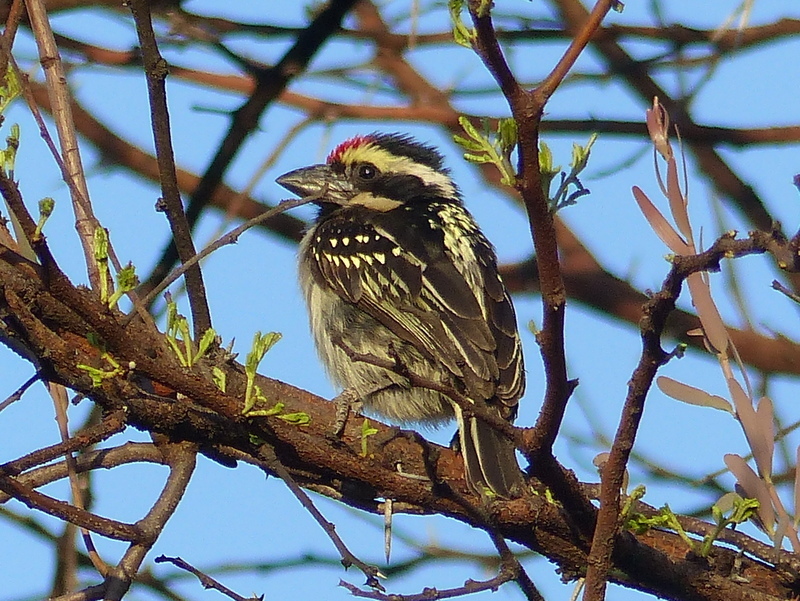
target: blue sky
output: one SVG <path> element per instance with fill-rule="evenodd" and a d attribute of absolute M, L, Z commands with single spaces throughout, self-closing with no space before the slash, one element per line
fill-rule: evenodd
<path fill-rule="evenodd" d="M 203 458 L 186 496 L 150 556 L 178 555 L 202 569 L 224 563 L 271 562 L 312 554 L 336 559 L 331 543 L 276 478 L 267 481 L 255 468 L 226 469 Z M 235 245 L 216 252 L 204 265 L 215 328 L 226 343 L 235 338 L 237 352 L 245 354 L 254 331 L 280 330 L 284 338 L 263 361 L 261 372 L 326 397 L 335 394 L 316 359 L 295 277 L 295 248 L 252 230 Z M 607 268 L 642 289 L 657 289 L 668 269 L 665 249 L 646 225 L 629 192 L 636 183 L 655 199 L 658 191 L 645 141 L 602 136 L 595 145 L 585 182 L 593 194 L 560 214 Z M 402 130 L 441 147 L 471 209 L 505 262 L 528 257 L 531 248 L 526 219 L 510 200 L 485 187 L 442 131 L 425 125 L 346 122 L 311 126 L 298 136 L 256 189 L 256 197 L 272 203 L 286 195 L 273 178 L 290 169 L 323 160 L 332 145 L 358 132 Z M 694 101 L 695 120 L 712 125 L 755 126 L 800 123 L 797 95 L 800 64 L 784 57 L 800 55 L 800 39 L 742 53 L 720 67 Z M 570 375 L 581 380 L 563 429 L 586 436 L 594 427 L 611 436 L 640 347 L 637 331 L 572 303 L 566 320 Z M 739 427 L 725 414 L 679 404 L 656 391 L 649 398 L 637 448 L 667 464 L 699 475 L 720 468 L 725 452 L 747 452 Z M 141 275 L 149 272 L 169 233 L 164 217 L 153 210 L 158 188 L 108 167 L 87 143 L 82 149 L 95 209 L 123 262 L 132 261 Z M 30 207 L 42 196 L 54 196 L 58 206 L 44 233 L 74 282 L 86 281 L 66 190 L 22 104 L 11 109 L 5 124 L 19 122 L 23 133 L 16 173 Z M 238 107 L 242 98 L 228 93 L 209 93 L 171 78 L 169 98 L 177 160 L 181 166 L 201 173 L 228 126 L 223 112 Z M 119 75 L 108 69 L 77 68 L 69 74 L 76 96 L 119 133 L 152 151 L 144 77 L 134 71 Z M 792 176 L 800 171 L 797 146 L 721 150 L 724 157 L 747 179 L 792 233 L 800 216 Z M 361 584 L 358 572 L 312 566 L 266 573 L 222 574 L 221 581 L 241 594 L 264 593 L 270 598 L 339 600 L 352 597 L 337 585 L 340 577 Z M 48 547 L 0 519 L 0 601 L 47 592 L 54 564 Z M 51 403 L 39 384 L 0 416 L 0 462 L 58 441 Z M 98 513 L 123 520 L 138 520 L 157 494 L 167 470 L 149 466 L 134 466 L 95 474 Z M 618 85 L 585 80 L 559 90 L 548 106 L 547 118 L 607 117 L 643 121 L 645 106 Z M 764 258 L 750 258 L 737 263 L 758 329 L 799 336 L 796 308 L 768 287 L 776 273 Z M 234 188 L 244 185 L 256 167 L 301 116 L 294 110 L 278 105 L 268 112 L 225 178 Z M 411 54 L 411 62 L 437 83 L 491 86 L 491 79 L 467 49 L 437 49 Z M 395 529 L 425 543 L 491 552 L 486 535 L 446 518 L 396 516 Z M 351 549 L 363 559 L 382 565 L 382 532 L 377 521 L 328 500 L 314 497 Z M 541 360 L 527 321 L 540 322 L 539 297 L 527 295 L 515 299 L 526 356 L 529 384 L 518 422 L 525 426 L 535 421 L 542 392 Z M 55 28 L 90 42 L 125 50 L 136 42 L 126 20 L 101 14 L 73 21 L 64 15 L 53 20 Z M 425 586 L 458 587 L 467 579 L 492 576 L 471 565 L 440 562 L 386 583 L 392 592 L 412 593 Z M 668 365 L 663 373 L 724 395 L 724 383 L 714 360 L 692 353 Z M 739 3 L 717 2 L 698 10 L 695 2 L 669 2 L 665 19 L 701 28 L 716 28 Z M 300 26 L 306 21 L 300 4 L 282 3 L 265 17 L 262 3 L 240 3 L 224 10 L 227 17 Z M 710 212 L 714 194 L 689 160 L 691 213 L 708 241 L 720 233 Z M 515 51 L 510 59 L 521 78 L 540 79 L 564 47 L 551 42 Z M 10 353 L 0 351 L 0 400 L 32 374 L 30 366 Z M 710 499 L 654 483 L 644 500 L 680 510 Z M 369 60 L 369 52 L 357 44 L 338 43 L 314 62 L 314 69 Z M 556 447 L 559 458 L 586 480 L 596 480 L 591 463 L 593 453 L 562 441 Z M 164 52 L 173 62 L 224 72 L 233 68 L 211 53 L 177 49 Z M 525 563 L 549 600 L 570 594 L 543 559 Z M 795 1 L 755 2 L 752 24 L 799 15 Z M 779 377 L 770 389 L 785 420 L 795 421 L 796 381 Z M 459 109 L 478 114 L 505 115 L 505 104 L 494 94 L 458 100 Z M 241 38 L 230 46 L 267 62 L 280 56 L 289 40 L 254 45 Z M 629 2 L 623 14 L 611 14 L 609 22 L 655 24 L 649 3 Z M 343 93 L 319 80 L 298 81 L 291 89 L 342 99 Z M 533 17 L 546 15 L 540 3 L 499 0 L 496 11 L 528 11 Z M 568 163 L 572 137 L 546 136 L 560 164 Z M 202 247 L 219 225 L 220 214 L 207 213 L 195 235 Z M 31 66 L 33 43 L 21 32 L 15 48 L 19 61 Z M 188 576 L 176 588 L 194 600 L 211 596 Z M 112 562 L 123 546 L 94 537 L 102 555 Z M 446 19 L 441 11 L 420 21 L 420 31 L 439 30 Z M 598 73 L 602 68 L 589 52 L 578 63 L 577 72 Z M 415 550 L 396 538 L 393 556 L 397 562 L 414 556 Z M 353 90 L 348 99 L 362 103 L 383 101 L 380 95 Z M 216 9 L 216 3 L 198 0 L 184 6 L 198 13 Z M 90 404 L 86 401 L 70 409 L 73 424 L 80 423 Z M 741 323 L 734 307 L 720 296 L 725 318 Z M 747 229 L 730 210 L 725 210 L 726 228 Z M 654 46 L 640 42 L 633 48 L 637 56 L 655 55 Z M 444 444 L 451 438 L 452 428 L 425 434 Z M 407 2 L 393 1 L 385 9 L 396 16 L 407 10 Z M 660 82 L 674 94 L 677 80 L 666 70 Z M 56 483 L 43 491 L 66 498 L 65 483 Z M 506 586 L 494 598 L 520 598 L 514 587 Z M 608 599 L 641 597 L 612 587 Z M 721 275 L 712 277 L 714 289 L 726 288 Z M 124 438 L 146 440 L 146 436 L 131 430 Z M 631 483 L 640 483 L 642 474 L 632 469 Z M 11 503 L 9 509 L 25 514 L 21 504 Z M 629 168 L 624 161 L 642 154 Z M 130 598 L 152 599 L 142 592 Z M 169 571 L 156 565 L 156 575 Z"/>

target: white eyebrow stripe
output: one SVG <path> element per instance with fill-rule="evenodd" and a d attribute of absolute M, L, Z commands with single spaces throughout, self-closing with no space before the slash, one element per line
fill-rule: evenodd
<path fill-rule="evenodd" d="M 407 174 L 416 176 L 427 185 L 439 187 L 442 195 L 453 199 L 456 195 L 456 189 L 450 177 L 446 174 L 405 156 L 398 156 L 374 144 L 365 144 L 360 146 L 349 148 L 342 153 L 341 161 L 346 164 L 352 164 L 358 162 L 369 162 L 373 164 L 383 173 Z"/>

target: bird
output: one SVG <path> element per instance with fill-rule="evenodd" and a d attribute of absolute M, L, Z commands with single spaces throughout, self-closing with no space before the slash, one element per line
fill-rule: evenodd
<path fill-rule="evenodd" d="M 319 355 L 331 379 L 370 413 L 402 425 L 418 424 L 437 427 L 456 418 L 467 485 L 482 497 L 512 498 L 520 495 L 525 483 L 512 442 L 487 423 L 464 411 L 446 392 L 413 385 L 409 373 L 434 382 L 512 423 L 525 388 L 525 368 L 513 303 L 498 271 L 496 252 L 468 210 L 439 150 L 404 134 L 375 132 L 350 138 L 332 149 L 325 163 L 299 168 L 278 177 L 277 183 L 299 197 L 312 197 L 319 213 L 299 244 L 298 262 L 299 282 L 308 308 L 310 327 Z M 362 360 L 358 356 L 370 356 L 383 361 L 387 368 Z M 389 359 L 403 368 L 389 369 Z"/>

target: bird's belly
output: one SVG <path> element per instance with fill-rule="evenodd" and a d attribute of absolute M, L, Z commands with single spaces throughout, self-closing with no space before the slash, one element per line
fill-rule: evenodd
<path fill-rule="evenodd" d="M 428 389 L 412 386 L 406 377 L 387 369 L 362 361 L 354 361 L 343 348 L 352 353 L 373 355 L 381 360 L 399 361 L 403 369 L 421 377 L 441 383 L 442 368 L 365 312 L 331 292 L 311 282 L 305 289 L 306 301 L 316 310 L 310 311 L 311 327 L 318 352 L 332 380 L 341 387 L 354 389 L 368 411 L 398 423 L 427 423 L 431 425 L 450 420 L 453 416 L 452 402 L 440 393 Z"/>

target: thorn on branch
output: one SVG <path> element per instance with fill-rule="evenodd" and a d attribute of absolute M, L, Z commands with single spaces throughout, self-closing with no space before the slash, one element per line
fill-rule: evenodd
<path fill-rule="evenodd" d="M 193 566 L 179 557 L 170 557 L 161 555 L 155 558 L 155 563 L 170 563 L 174 565 L 178 568 L 186 571 L 196 576 L 204 588 L 216 590 L 235 601 L 263 601 L 264 595 L 248 597 L 244 597 L 223 585 L 218 581 Z"/>

